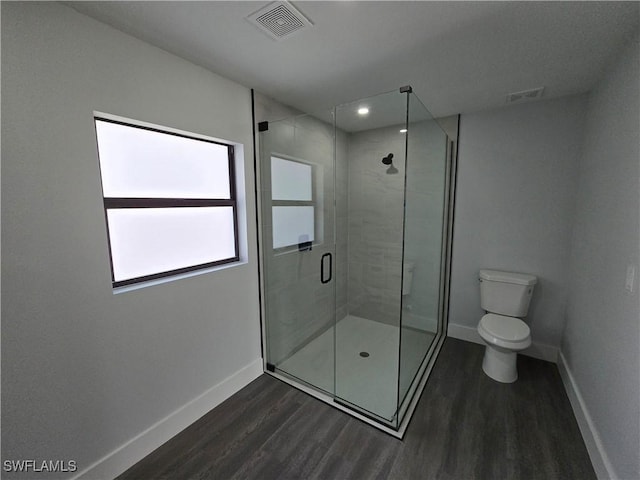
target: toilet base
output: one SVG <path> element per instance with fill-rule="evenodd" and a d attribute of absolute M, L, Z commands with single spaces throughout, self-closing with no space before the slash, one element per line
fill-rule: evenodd
<path fill-rule="evenodd" d="M 506 383 L 512 383 L 516 381 L 518 377 L 516 365 L 517 353 L 513 351 L 500 350 L 488 344 L 485 349 L 485 353 L 482 366 L 484 373 L 491 378 L 499 382 Z"/>

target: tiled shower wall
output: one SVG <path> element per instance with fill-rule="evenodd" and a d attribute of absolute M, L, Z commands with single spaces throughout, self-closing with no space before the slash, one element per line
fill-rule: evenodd
<path fill-rule="evenodd" d="M 401 126 L 352 133 L 348 137 L 347 151 L 349 174 L 349 218 L 348 229 L 349 275 L 348 279 L 349 313 L 361 317 L 393 325 L 399 325 L 400 303 L 400 290 L 402 266 L 402 231 L 403 225 L 405 134 L 399 133 Z M 394 154 L 393 164 L 399 171 L 395 174 L 386 174 L 387 168 L 381 160 L 390 153 Z"/>
<path fill-rule="evenodd" d="M 349 245 L 349 312 L 357 316 L 398 326 L 400 320 L 403 235 L 403 210 L 405 179 L 405 134 L 400 133 L 401 125 L 349 134 L 347 148 L 349 171 Z M 414 264 L 414 275 L 411 289 L 403 299 L 403 325 L 435 332 L 438 310 L 444 198 L 446 150 L 446 136 L 434 120 L 411 124 L 409 129 L 407 169 L 406 218 L 404 242 L 404 262 Z M 395 174 L 386 174 L 387 168 L 380 160 L 390 153 L 394 154 L 393 164 L 399 171 Z"/>

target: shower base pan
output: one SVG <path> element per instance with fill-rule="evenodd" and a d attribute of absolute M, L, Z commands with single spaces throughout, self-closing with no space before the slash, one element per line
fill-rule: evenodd
<path fill-rule="evenodd" d="M 273 371 L 266 372 L 298 389 L 375 427 L 397 438 L 402 438 L 417 404 L 444 340 L 444 335 L 434 338 L 434 334 L 409 328 L 404 331 L 403 365 L 407 365 L 411 371 L 418 370 L 414 379 L 402 378 L 406 382 L 402 387 L 403 391 L 407 389 L 407 382 L 414 380 L 397 412 L 395 406 L 398 365 L 397 357 L 398 329 L 385 324 L 350 315 L 337 323 L 337 346 L 336 357 L 339 367 L 335 380 L 336 396 L 331 393 L 334 388 L 332 351 L 334 339 L 333 328 L 329 329 L 284 361 Z M 415 354 L 427 340 L 431 343 L 427 355 L 423 358 Z M 395 427 L 398 413 L 401 423 Z M 388 380 L 389 388 L 384 388 L 384 381 Z"/>

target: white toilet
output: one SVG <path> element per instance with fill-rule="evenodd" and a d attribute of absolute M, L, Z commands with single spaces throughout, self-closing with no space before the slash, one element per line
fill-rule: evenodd
<path fill-rule="evenodd" d="M 533 275 L 482 269 L 479 274 L 481 299 L 481 306 L 487 313 L 480 321 L 477 329 L 480 335 L 487 344 L 483 361 L 483 371 L 494 380 L 505 383 L 511 383 L 517 380 L 516 358 L 517 352 L 531 346 L 530 328 L 519 317 L 523 317 L 527 314 L 534 287 L 538 279 Z"/>

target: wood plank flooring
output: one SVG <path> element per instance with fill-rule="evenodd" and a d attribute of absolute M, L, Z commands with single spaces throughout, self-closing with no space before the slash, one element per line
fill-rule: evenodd
<path fill-rule="evenodd" d="M 490 379 L 480 370 L 484 348 L 479 345 L 448 338 L 445 343 L 405 436 L 402 442 L 269 376 L 263 375 L 125 472 L 117 479 L 262 479 L 408 479 L 566 479 L 587 480 L 596 478 L 557 369 L 554 364 L 522 356 L 518 358 L 519 381 L 506 386 Z"/>

